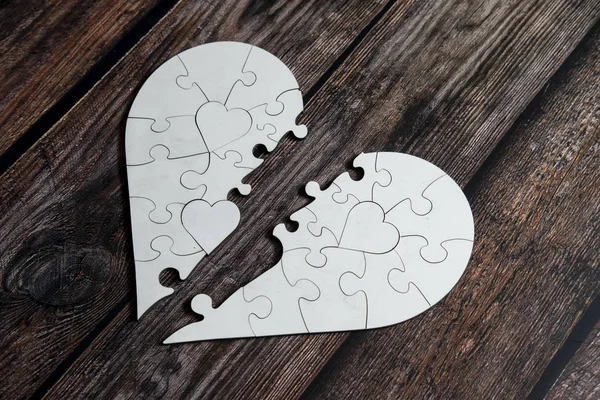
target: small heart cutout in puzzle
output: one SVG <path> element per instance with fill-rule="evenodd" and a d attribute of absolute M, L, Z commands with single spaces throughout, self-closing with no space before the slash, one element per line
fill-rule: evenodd
<path fill-rule="evenodd" d="M 157 69 L 140 88 L 128 115 L 126 130 L 126 157 L 136 275 L 137 307 L 138 318 L 158 300 L 171 294 L 173 290 L 162 286 L 158 280 L 160 272 L 167 268 L 175 268 L 184 280 L 202 258 L 215 249 L 239 224 L 239 212 L 234 204 L 225 201 L 229 192 L 236 188 L 243 195 L 250 193 L 250 186 L 241 181 L 263 161 L 253 155 L 254 146 L 261 144 L 271 152 L 286 133 L 291 132 L 299 139 L 307 135 L 306 127 L 296 125 L 295 119 L 303 109 L 303 99 L 293 74 L 280 60 L 266 51 L 248 44 L 232 42 L 216 42 L 189 49 L 168 60 Z"/>
<path fill-rule="evenodd" d="M 281 224 L 274 229 L 274 234 L 282 243 L 283 255 L 278 263 L 237 291 L 215 310 L 209 296 L 201 293 L 192 299 L 193 311 L 204 316 L 202 321 L 190 324 L 174 332 L 164 343 L 174 343 L 216 339 L 355 330 L 381 327 L 399 323 L 420 314 L 440 301 L 456 284 L 464 272 L 471 254 L 474 236 L 474 225 L 470 206 L 459 186 L 444 172 L 429 162 L 406 154 L 381 152 L 358 155 L 353 165 L 363 169 L 364 177 L 356 182 L 346 173 L 341 175 L 324 191 L 314 181 L 306 185 L 306 192 L 315 200 L 290 216 L 299 225 L 296 231 L 290 232 Z"/>

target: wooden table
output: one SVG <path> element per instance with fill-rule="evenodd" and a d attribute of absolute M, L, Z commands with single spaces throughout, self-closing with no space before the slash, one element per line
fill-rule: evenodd
<path fill-rule="evenodd" d="M 600 221 L 600 0 L 299 1 L 199 1 L 49 0 L 44 2 L 7 1 L 0 4 L 0 89 L 0 158 L 2 169 L 0 180 L 0 398 L 292 398 L 378 399 L 451 398 L 600 398 L 599 309 Z M 169 346 L 159 344 L 169 333 L 195 319 L 187 305 L 192 295 L 205 292 L 218 302 L 278 261 L 281 249 L 271 235 L 272 228 L 310 200 L 300 190 L 311 179 L 326 187 L 360 151 L 404 151 L 436 163 L 463 186 L 474 211 L 477 238 L 472 260 L 457 287 L 437 306 L 404 324 L 371 331 L 209 342 Z M 164 275 L 163 282 L 177 286 L 176 294 L 155 305 L 138 323 L 135 319 L 133 265 L 124 157 L 125 119 L 135 93 L 149 74 L 168 58 L 189 47 L 216 40 L 238 40 L 261 46 L 281 58 L 295 72 L 307 105 L 300 121 L 310 128 L 303 142 L 286 137 L 247 180 L 255 188 L 248 197 L 230 194 L 243 213 L 240 227 L 183 282 Z"/>

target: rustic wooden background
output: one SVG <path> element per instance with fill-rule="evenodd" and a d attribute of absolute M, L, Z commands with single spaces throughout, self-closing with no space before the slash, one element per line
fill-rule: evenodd
<path fill-rule="evenodd" d="M 600 300 L 600 23 L 600 0 L 334 0 L 249 1 L 145 0 L 7 0 L 0 3 L 0 273 L 0 398 L 305 398 L 364 399 L 461 398 L 600 398 Z M 473 257 L 464 277 L 446 299 L 423 315 L 396 326 L 372 331 L 224 341 L 168 346 L 159 344 L 165 337 L 194 318 L 187 306 L 190 296 L 203 291 L 219 301 L 278 261 L 281 250 L 270 234 L 273 227 L 310 200 L 301 191 L 310 179 L 327 186 L 359 152 L 380 150 L 408 152 L 436 163 L 464 187 L 475 214 L 477 237 Z M 300 121 L 309 126 L 309 136 L 301 142 L 287 137 L 248 179 L 254 190 L 248 197 L 230 194 L 242 211 L 241 227 L 183 283 L 166 273 L 163 282 L 177 286 L 177 294 L 153 306 L 140 322 L 135 322 L 132 256 L 124 158 L 124 130 L 127 111 L 139 86 L 159 64 L 186 48 L 215 40 L 236 40 L 258 45 L 280 57 L 295 72 L 307 105 Z"/>

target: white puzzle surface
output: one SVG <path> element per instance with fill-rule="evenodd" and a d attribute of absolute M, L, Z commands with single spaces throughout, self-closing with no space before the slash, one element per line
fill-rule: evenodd
<path fill-rule="evenodd" d="M 175 268 L 184 280 L 200 260 L 220 243 L 237 227 L 240 217 L 238 208 L 226 199 L 229 192 L 236 187 L 243 196 L 250 192 L 250 186 L 241 181 L 263 161 L 253 156 L 253 148 L 260 143 L 271 152 L 283 136 L 290 131 L 299 139 L 307 135 L 306 127 L 296 125 L 295 120 L 303 108 L 302 96 L 292 73 L 279 59 L 266 51 L 248 44 L 232 42 L 215 42 L 186 50 L 161 65 L 142 86 L 129 112 L 126 128 L 126 154 L 136 274 L 137 308 L 138 318 L 158 300 L 173 292 L 159 283 L 160 272 L 168 268 Z"/>
<path fill-rule="evenodd" d="M 316 182 L 308 182 L 306 192 L 315 200 L 290 216 L 300 225 L 296 231 L 290 233 L 283 224 L 276 226 L 273 233 L 283 244 L 283 256 L 277 264 L 240 289 L 216 309 L 208 295 L 200 294 L 192 299 L 192 309 L 205 318 L 181 328 L 166 339 L 165 344 L 216 339 L 354 330 L 382 327 L 402 322 L 425 311 L 441 300 L 456 284 L 466 268 L 473 247 L 474 224 L 470 206 L 459 186 L 439 168 L 424 160 L 406 154 L 381 152 L 358 155 L 353 165 L 364 169 L 364 178 L 354 181 L 347 172 L 341 175 L 325 190 L 321 190 Z"/>

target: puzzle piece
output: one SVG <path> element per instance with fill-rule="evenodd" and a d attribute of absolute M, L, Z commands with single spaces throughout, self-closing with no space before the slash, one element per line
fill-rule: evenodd
<path fill-rule="evenodd" d="M 342 248 L 374 254 L 381 254 L 386 253 L 394 249 L 400 239 L 400 234 L 396 226 L 388 222 L 384 221 L 385 215 L 383 210 L 379 204 L 369 201 L 357 203 L 350 211 L 347 218 L 339 245 Z"/>
<path fill-rule="evenodd" d="M 262 159 L 254 157 L 253 151 L 257 144 L 263 144 L 269 153 L 274 150 L 277 144 L 286 133 L 291 131 L 297 138 L 302 138 L 306 136 L 307 132 L 306 126 L 302 125 L 296 125 L 296 118 L 303 109 L 303 102 L 301 92 L 297 89 L 280 94 L 278 99 L 284 106 L 283 111 L 277 115 L 270 115 L 266 113 L 266 105 L 262 105 L 249 110 L 252 120 L 252 126 L 246 135 L 240 137 L 215 151 L 218 155 L 222 156 L 228 151 L 236 151 L 242 155 L 243 160 L 239 165 L 251 168 L 255 168 L 262 163 Z"/>
<path fill-rule="evenodd" d="M 389 275 L 389 281 L 392 288 L 399 292 L 405 292 L 412 289 L 411 284 L 419 290 L 426 299 L 429 305 L 432 306 L 441 300 L 455 286 L 462 275 L 469 260 L 473 245 L 472 241 L 459 239 L 447 241 L 441 244 L 448 251 L 448 256 L 441 263 L 429 263 L 420 256 L 420 249 L 428 243 L 424 238 L 416 236 L 403 237 L 396 250 L 406 266 L 404 271 L 391 271 Z"/>
<path fill-rule="evenodd" d="M 173 241 L 170 237 L 164 236 L 160 236 L 152 242 L 154 249 L 158 251 L 159 257 L 149 261 L 135 261 L 136 271 L 137 312 L 138 320 L 149 307 L 159 300 L 173 293 L 174 289 L 165 287 L 160 284 L 159 277 L 160 273 L 165 269 L 172 268 L 178 271 L 180 279 L 186 279 L 193 268 L 198 264 L 205 254 L 204 252 L 200 252 L 185 256 L 177 256 L 170 251 L 173 245 Z"/>
<path fill-rule="evenodd" d="M 337 247 L 337 241 L 332 232 L 324 228 L 320 236 L 313 235 L 308 228 L 308 223 L 316 221 L 316 216 L 309 210 L 304 208 L 297 211 L 290 216 L 291 220 L 297 222 L 299 226 L 297 230 L 289 233 L 284 224 L 280 224 L 275 227 L 272 234 L 279 239 L 282 244 L 284 252 L 299 248 L 305 248 L 309 251 L 306 257 L 306 261 L 311 265 L 316 267 L 325 266 L 326 258 L 320 251 L 326 247 Z"/>
<path fill-rule="evenodd" d="M 365 265 L 364 253 L 336 248 L 327 248 L 323 250 L 328 262 L 321 268 L 316 268 L 308 264 L 305 260 L 308 249 L 299 249 L 284 253 L 282 259 L 283 271 L 289 282 L 293 285 L 302 280 L 308 280 L 312 282 L 319 288 L 320 296 L 314 301 L 300 301 L 300 307 L 309 332 L 329 332 L 339 330 L 365 329 L 367 306 L 365 297 L 359 296 L 347 297 L 341 290 L 339 283 L 341 275 L 347 272 L 364 275 Z"/>
<path fill-rule="evenodd" d="M 215 151 L 224 147 L 246 135 L 250 130 L 252 126 L 252 118 L 249 112 L 240 108 L 227 109 L 223 104 L 215 102 L 208 102 L 198 109 L 195 120 L 198 127 L 201 133 L 207 148 L 211 151 Z"/>
<path fill-rule="evenodd" d="M 283 136 L 288 132 L 292 132 L 295 137 L 299 139 L 306 137 L 308 128 L 304 125 L 297 125 L 296 120 L 303 109 L 303 100 L 302 95 L 299 89 L 288 90 L 280 94 L 277 98 L 277 102 L 283 105 L 283 110 L 277 114 L 268 114 L 266 106 L 260 106 L 252 110 L 260 110 L 260 113 L 256 112 L 253 115 L 256 122 L 259 126 L 264 126 L 268 125 L 273 127 L 275 131 L 268 135 L 270 139 L 276 143 L 280 141 Z M 270 152 L 274 149 L 275 144 L 273 144 L 271 149 L 267 147 Z"/>
<path fill-rule="evenodd" d="M 220 157 L 225 157 L 226 152 L 234 152 L 240 155 L 240 161 L 236 163 L 236 167 L 245 168 L 252 170 L 256 168 L 262 164 L 263 160 L 254 156 L 253 152 L 255 147 L 260 144 L 270 144 L 271 140 L 268 138 L 268 134 L 272 131 L 274 131 L 272 127 L 268 126 L 263 129 L 259 129 L 254 123 L 248 133 L 236 140 L 216 150 L 215 153 Z"/>
<path fill-rule="evenodd" d="M 351 298 L 365 294 L 367 299 L 367 328 L 373 328 L 391 325 L 405 320 L 426 310 L 430 306 L 419 291 L 412 288 L 405 293 L 401 293 L 393 289 L 388 280 L 388 276 L 391 271 L 402 271 L 404 267 L 401 259 L 396 252 L 392 251 L 384 254 L 365 254 L 366 260 L 365 274 L 361 275 L 350 272 L 343 274 L 339 282 L 342 291 Z"/>
<path fill-rule="evenodd" d="M 310 302 L 319 299 L 319 288 L 311 281 L 304 279 L 297 280 L 293 285 L 289 284 L 283 272 L 281 261 L 273 267 L 245 286 L 244 293 L 247 298 L 254 298 L 260 296 L 264 296 L 270 299 L 272 303 L 272 311 L 266 318 L 259 318 L 254 315 L 250 315 L 250 324 L 256 336 L 268 336 L 276 332 L 280 334 L 292 334 L 304 332 L 308 332 L 300 310 L 300 299 Z"/>
<path fill-rule="evenodd" d="M 436 166 L 419 158 L 407 154 L 385 153 L 378 153 L 377 162 L 377 168 L 387 170 L 393 177 L 390 184 L 386 186 L 375 185 L 373 189 L 373 200 L 380 204 L 386 212 L 401 203 L 407 201 L 413 212 L 420 215 L 424 215 L 430 212 L 432 208 L 432 202 L 422 194 L 429 184 L 446 174 Z"/>
<path fill-rule="evenodd" d="M 308 223 L 308 228 L 311 233 L 316 236 L 320 236 L 324 229 L 331 231 L 339 244 L 345 226 L 348 214 L 353 207 L 358 204 L 358 200 L 351 195 L 345 203 L 339 203 L 333 200 L 333 195 L 342 191 L 334 182 L 325 190 L 321 190 L 317 182 L 311 181 L 305 187 L 305 193 L 315 199 L 305 207 L 316 215 L 316 220 Z"/>
<path fill-rule="evenodd" d="M 177 116 L 166 118 L 169 126 L 164 132 L 157 133 L 150 128 L 155 120 L 132 118 L 127 118 L 127 125 L 126 145 L 127 153 L 127 165 L 132 166 L 145 164 L 155 161 L 150 155 L 150 150 L 157 145 L 162 145 L 169 149 L 169 158 L 171 159 L 203 154 L 209 152 L 198 129 L 194 116 Z"/>
<path fill-rule="evenodd" d="M 155 225 L 163 226 L 150 221 L 149 215 L 156 207 L 154 203 L 149 199 L 138 197 L 130 197 L 132 229 L 132 238 L 134 253 L 134 257 L 135 261 L 149 261 L 158 257 L 161 254 L 150 246 L 153 239 L 160 236 L 160 229 L 156 236 L 157 230 L 153 229 Z"/>
<path fill-rule="evenodd" d="M 209 154 L 205 154 L 175 159 L 168 159 L 170 152 L 166 147 L 160 145 L 152 148 L 149 153 L 155 161 L 143 165 L 127 167 L 130 197 L 142 197 L 152 200 L 156 205 L 156 209 L 150 213 L 150 220 L 159 223 L 166 223 L 171 218 L 171 214 L 167 211 L 167 205 L 174 203 L 187 203 L 192 200 L 202 198 L 206 192 L 206 187 L 201 185 L 191 189 L 184 187 L 181 183 L 182 174 L 189 170 L 205 170 L 209 162 Z M 157 185 L 158 181 L 162 185 Z"/>
<path fill-rule="evenodd" d="M 339 203 L 344 203 L 348 201 L 350 196 L 360 201 L 369 201 L 373 200 L 373 191 L 376 186 L 388 186 L 392 179 L 390 174 L 386 169 L 377 169 L 377 160 L 380 153 L 362 153 L 354 159 L 353 164 L 354 168 L 361 168 L 364 172 L 364 176 L 359 180 L 353 180 L 347 171 L 333 181 L 342 191 L 333 194 L 333 199 Z"/>
<path fill-rule="evenodd" d="M 192 300 L 191 306 L 194 312 L 205 318 L 201 321 L 190 324 L 177 331 L 164 341 L 165 344 L 226 338 L 254 337 L 255 335 L 250 325 L 249 319 L 251 315 L 261 318 L 268 317 L 272 309 L 272 303 L 267 297 L 261 296 L 249 299 L 244 294 L 244 289 L 240 288 L 232 295 L 217 309 L 213 308 L 211 298 L 203 294 L 195 296 Z"/>
<path fill-rule="evenodd" d="M 189 91 L 199 87 L 209 101 L 225 104 L 234 86 L 238 81 L 240 86 L 244 87 L 255 84 L 256 77 L 252 72 L 244 71 L 244 67 L 247 61 L 253 46 L 244 43 L 232 42 L 215 42 L 192 48 L 177 55 L 186 69 L 176 77 L 178 86 Z M 249 109 L 249 107 L 239 107 Z"/>
<path fill-rule="evenodd" d="M 399 230 L 402 236 L 421 236 L 429 243 L 421 249 L 421 256 L 430 263 L 442 262 L 448 254 L 441 244 L 451 239 L 463 239 L 472 241 L 474 237 L 474 227 L 472 214 L 469 204 L 460 188 L 448 175 L 444 175 L 429 184 L 421 194 L 432 203 L 431 211 L 424 215 L 415 214 L 410 207 L 410 202 L 401 202 L 386 213 L 385 221 L 394 224 Z"/>
<path fill-rule="evenodd" d="M 252 186 L 242 183 L 242 179 L 253 170 L 236 166 L 242 159 L 240 154 L 232 151 L 225 154 L 225 158 L 221 158 L 214 153 L 210 154 L 210 162 L 207 168 L 203 170 L 198 170 L 191 168 L 181 174 L 181 185 L 188 190 L 197 190 L 203 187 L 207 188 L 205 193 L 201 198 L 211 204 L 227 198 L 228 193 L 235 188 L 243 195 L 249 195 Z"/>
<path fill-rule="evenodd" d="M 134 255 L 136 261 L 149 261 L 158 257 L 160 253 L 154 249 L 152 243 L 154 239 L 160 236 L 167 236 L 172 239 L 173 245 L 169 250 L 176 255 L 183 256 L 193 254 L 203 250 L 182 225 L 181 213 L 185 205 L 180 203 L 174 203 L 167 205 L 167 210 L 171 216 L 169 220 L 165 223 L 161 224 L 156 223 L 149 218 L 149 214 L 156 208 L 155 204 L 149 199 L 137 197 L 130 198 Z"/>
<path fill-rule="evenodd" d="M 164 63 L 150 76 L 140 89 L 130 109 L 129 118 L 138 118 L 155 120 L 151 127 L 155 132 L 162 132 L 170 128 L 167 118 L 175 116 L 194 116 L 199 107 L 208 101 L 200 89 L 196 87 L 186 90 L 181 88 L 175 83 L 178 76 L 186 75 L 186 69 L 179 58 L 175 56 Z"/>
<path fill-rule="evenodd" d="M 282 61 L 268 52 L 257 47 L 253 46 L 243 67 L 244 72 L 251 71 L 256 77 L 256 81 L 251 85 L 247 85 L 242 82 L 237 82 L 234 86 L 225 104 L 230 108 L 240 108 L 248 110 L 261 105 L 267 105 L 266 110 L 268 114 L 275 115 L 280 114 L 284 108 L 284 104 L 278 100 L 278 96 L 286 91 L 299 88 L 296 80 L 291 72 Z"/>
<path fill-rule="evenodd" d="M 211 204 L 204 200 L 198 199 L 188 203 L 183 210 L 180 220 L 186 230 L 207 254 L 210 254 L 226 237 L 230 235 L 239 224 L 240 214 L 238 207 L 233 203 L 226 200 L 222 200 Z"/>

